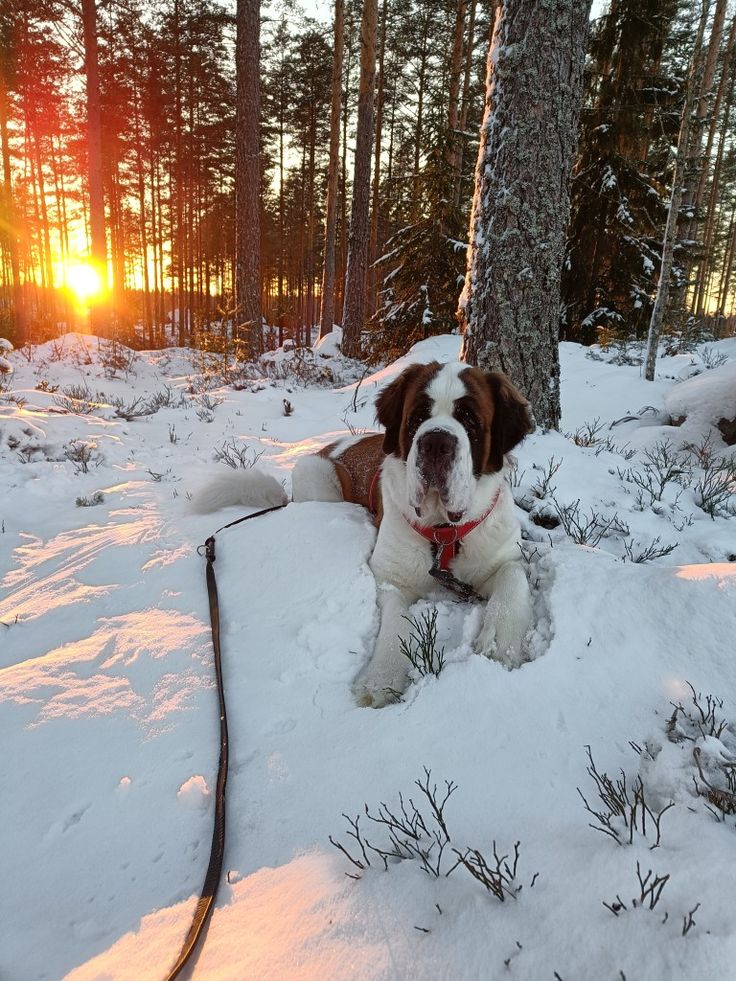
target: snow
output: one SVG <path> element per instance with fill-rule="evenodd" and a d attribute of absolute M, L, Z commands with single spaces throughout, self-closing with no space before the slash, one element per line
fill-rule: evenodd
<path fill-rule="evenodd" d="M 665 400 L 665 408 L 673 419 L 687 417 L 688 425 L 701 429 L 717 425 L 720 419 L 736 420 L 736 359 L 682 382 L 671 389 Z"/>
<path fill-rule="evenodd" d="M 644 381 L 640 366 L 593 360 L 577 344 L 561 344 L 563 433 L 536 433 L 520 447 L 514 489 L 524 530 L 536 615 L 531 662 L 514 672 L 470 654 L 481 611 L 440 592 L 414 609 L 437 607 L 439 638 L 448 662 L 439 677 L 417 679 L 401 703 L 378 711 L 355 707 L 349 685 L 371 651 L 377 628 L 375 586 L 367 566 L 375 533 L 367 514 L 352 505 L 305 503 L 230 529 L 217 537 L 217 563 L 231 747 L 226 875 L 193 978 L 494 978 L 547 978 L 728 978 L 736 955 L 734 877 L 722 874 L 736 859 L 736 818 L 716 821 L 695 789 L 694 745 L 708 768 L 736 753 L 736 518 L 711 517 L 698 508 L 692 487 L 668 483 L 658 501 L 639 507 L 630 471 L 642 474 L 655 447 L 709 434 L 720 401 L 732 399 L 736 341 L 712 344 L 729 362 L 683 382 L 692 356 L 660 357 L 655 383 Z M 1 862 L 8 888 L 0 901 L 0 976 L 16 979 L 161 978 L 172 964 L 185 934 L 208 859 L 219 739 L 204 572 L 196 546 L 239 511 L 197 516 L 187 496 L 220 468 L 212 451 L 231 438 L 263 454 L 258 464 L 288 485 L 294 460 L 353 429 L 372 428 L 374 395 L 410 362 L 456 358 L 461 338 L 433 337 L 391 365 L 337 387 L 306 387 L 287 375 L 262 378 L 237 391 L 215 373 L 216 359 L 180 349 L 140 353 L 127 376 L 106 377 L 97 340 L 78 337 L 36 348 L 32 362 L 12 351 L 14 401 L 0 397 L 0 736 L 3 745 Z M 501 904 L 462 868 L 435 880 L 411 860 L 357 871 L 329 842 L 330 835 L 358 855 L 344 818 L 420 796 L 414 782 L 427 766 L 441 788 L 446 778 L 459 784 L 445 810 L 454 848 L 507 854 L 519 840 L 518 897 Z M 586 744 L 600 771 L 642 778 L 654 810 L 676 802 L 662 817 L 660 845 L 637 833 L 629 846 L 593 830 L 576 788 L 600 808 L 587 768 Z M 688 683 L 725 699 L 720 714 L 732 723 L 721 735 L 667 739 L 672 702 L 692 706 Z M 555 510 L 553 501 L 619 517 L 630 532 L 610 530 L 595 548 L 574 545 L 562 530 L 534 523 Z M 671 876 L 656 910 L 633 908 L 637 866 Z M 150 398 L 168 386 L 173 395 L 158 412 L 128 421 L 118 414 L 114 398 Z M 656 539 L 678 545 L 671 554 L 647 563 L 630 562 L 624 547 Z M 65 399 L 63 388 L 84 383 L 95 397 L 89 407 Z M 66 452 L 71 444 L 95 445 L 86 473 Z M 542 496 L 537 488 L 551 457 L 562 463 Z M 677 405 L 688 409 L 688 433 L 669 422 Z M 603 906 L 619 894 L 629 908 L 616 916 Z M 682 920 L 699 901 L 694 927 L 682 937 Z M 98 491 L 103 502 L 87 509 L 74 503 Z M 362 814 L 370 843 L 386 841 Z M 202 413 L 203 392 L 215 407 Z M 295 411 L 283 416 L 285 394 Z"/>

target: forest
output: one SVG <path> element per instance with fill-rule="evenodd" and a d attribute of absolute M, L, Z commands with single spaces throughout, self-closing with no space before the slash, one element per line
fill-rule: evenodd
<path fill-rule="evenodd" d="M 246 324 L 266 325 L 250 335 L 246 356 L 289 339 L 303 345 L 347 320 L 354 326 L 345 350 L 374 362 L 403 353 L 416 340 L 457 329 L 458 299 L 463 287 L 486 85 L 488 47 L 498 5 L 470 0 L 349 0 L 301 5 L 295 0 L 164 0 L 1 0 L 0 129 L 2 140 L 2 188 L 0 228 L 0 333 L 17 344 L 42 342 L 68 329 L 89 329 L 139 347 L 187 345 L 216 349 L 228 337 L 246 337 Z M 584 343 L 617 343 L 646 337 L 662 271 L 668 217 L 675 204 L 670 261 L 659 293 L 664 294 L 663 332 L 678 337 L 724 337 L 736 325 L 736 147 L 734 142 L 736 13 L 726 0 L 614 0 L 594 5 L 588 34 L 559 303 L 559 337 Z"/>

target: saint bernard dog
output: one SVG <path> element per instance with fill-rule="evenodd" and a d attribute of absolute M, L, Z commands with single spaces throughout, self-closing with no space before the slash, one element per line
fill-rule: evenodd
<path fill-rule="evenodd" d="M 347 501 L 361 504 L 373 512 L 378 531 L 369 565 L 377 581 L 380 625 L 374 653 L 353 684 L 357 703 L 378 708 L 394 700 L 408 685 L 408 661 L 400 649 L 400 638 L 408 632 L 406 618 L 410 605 L 442 584 L 486 602 L 482 625 L 475 643 L 476 651 L 512 669 L 524 662 L 524 638 L 531 624 L 532 609 L 530 591 L 520 557 L 520 527 L 505 474 L 505 456 L 534 428 L 527 402 L 502 373 L 485 373 L 464 363 L 411 364 L 377 396 L 376 417 L 386 432 L 346 438 L 298 461 L 293 470 L 292 501 Z M 200 512 L 234 504 L 262 507 L 284 503 L 284 491 L 275 479 L 255 470 L 222 475 L 196 498 L 193 506 Z"/>

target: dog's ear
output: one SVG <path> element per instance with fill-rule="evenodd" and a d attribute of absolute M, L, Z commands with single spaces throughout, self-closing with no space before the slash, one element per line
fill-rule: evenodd
<path fill-rule="evenodd" d="M 534 430 L 535 425 L 528 402 L 512 384 L 505 374 L 498 372 L 488 372 L 485 376 L 494 404 L 494 412 L 491 430 L 491 442 L 489 456 L 489 468 L 492 473 L 502 470 L 505 455 L 522 441 L 524 437 Z"/>
<path fill-rule="evenodd" d="M 405 369 L 397 378 L 381 391 L 376 400 L 376 416 L 378 421 L 385 429 L 383 448 L 384 453 L 388 455 L 395 452 L 399 444 L 405 397 L 410 384 L 415 381 L 420 374 L 426 370 L 426 365 L 414 364 Z"/>

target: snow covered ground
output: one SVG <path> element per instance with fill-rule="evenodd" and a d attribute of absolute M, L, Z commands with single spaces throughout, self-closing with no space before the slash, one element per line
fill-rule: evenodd
<path fill-rule="evenodd" d="M 528 663 L 513 673 L 469 653 L 480 611 L 440 592 L 415 612 L 435 606 L 447 663 L 440 676 L 417 679 L 401 703 L 377 711 L 354 706 L 349 685 L 370 651 L 376 631 L 375 589 L 367 564 L 375 532 L 366 514 L 351 505 L 301 504 L 221 534 L 217 559 L 231 743 L 225 883 L 193 977 L 227 979 L 703 979 L 732 977 L 736 954 L 736 816 L 734 812 L 736 733 L 736 525 L 720 460 L 719 404 L 736 394 L 736 339 L 660 361 L 657 382 L 644 382 L 638 366 L 591 359 L 578 345 L 562 345 L 564 433 L 535 433 L 520 449 L 514 482 L 537 614 Z M 219 466 L 213 451 L 262 453 L 260 464 L 288 484 L 293 460 L 351 427 L 372 428 L 374 393 L 412 359 L 453 358 L 459 338 L 435 338 L 355 387 L 356 368 L 319 357 L 349 384 L 324 387 L 296 385 L 287 373 L 288 358 L 276 357 L 269 377 L 220 384 L 213 359 L 181 350 L 142 353 L 129 364 L 95 339 L 72 335 L 34 351 L 5 353 L 15 371 L 0 402 L 0 868 L 0 977 L 4 979 L 162 979 L 178 953 L 207 864 L 218 741 L 203 561 L 195 549 L 213 529 L 239 515 L 194 516 L 188 498 Z M 418 859 L 384 863 L 368 848 L 363 871 L 330 844 L 330 835 L 364 866 L 345 813 L 374 848 L 389 849 L 388 833 L 364 814 L 413 800 L 430 832 L 442 836 L 419 787 L 427 767 L 442 799 L 446 780 L 458 784 L 443 811 L 450 838 L 433 876 Z M 494 871 L 494 841 L 500 857 L 520 849 L 515 878 L 509 857 L 499 899 L 457 862 L 456 849 L 477 872 L 477 851 Z M 631 829 L 600 799 L 589 768 L 626 782 L 623 804 Z M 654 909 L 636 877 L 669 876 Z"/>

